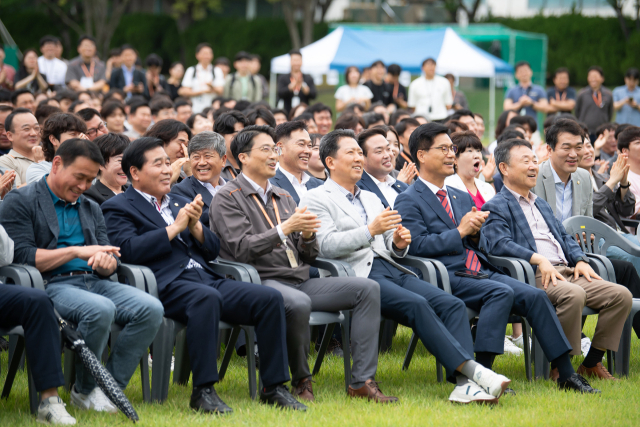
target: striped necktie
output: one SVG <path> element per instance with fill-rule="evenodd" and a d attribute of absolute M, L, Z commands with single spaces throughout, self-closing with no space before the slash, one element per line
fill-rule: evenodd
<path fill-rule="evenodd" d="M 475 271 L 480 271 L 481 265 L 477 256 L 474 251 L 465 248 L 466 252 L 465 266 L 468 270 Z M 456 223 L 452 210 L 447 198 L 447 194 L 444 190 L 440 189 L 436 194 L 440 201 L 443 207 L 455 225 Z"/>

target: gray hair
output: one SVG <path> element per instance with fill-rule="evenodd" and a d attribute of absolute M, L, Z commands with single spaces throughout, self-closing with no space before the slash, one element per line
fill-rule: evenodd
<path fill-rule="evenodd" d="M 205 150 L 213 150 L 217 152 L 221 159 L 226 153 L 226 146 L 224 137 L 221 135 L 212 131 L 204 131 L 192 137 L 188 144 L 188 153 L 189 157 L 193 153 Z"/>
<path fill-rule="evenodd" d="M 510 164 L 511 156 L 511 150 L 516 147 L 523 146 L 532 149 L 531 144 L 527 141 L 523 139 L 517 138 L 512 138 L 499 143 L 494 152 L 494 156 L 495 164 L 501 177 L 503 176 L 502 172 L 499 167 L 501 163 Z"/>

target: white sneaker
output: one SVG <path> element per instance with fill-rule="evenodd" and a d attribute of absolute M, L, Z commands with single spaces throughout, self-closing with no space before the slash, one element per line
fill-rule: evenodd
<path fill-rule="evenodd" d="M 473 402 L 484 404 L 485 403 L 490 404 L 494 404 L 498 403 L 498 398 L 485 392 L 481 387 L 472 381 L 469 381 L 466 385 L 460 386 L 456 386 L 449 397 L 449 401 L 465 404 Z"/>
<path fill-rule="evenodd" d="M 42 401 L 38 407 L 37 422 L 43 424 L 66 425 L 76 425 L 76 420 L 66 411 L 64 402 L 57 396 L 54 396 Z"/>
<path fill-rule="evenodd" d="M 95 387 L 89 395 L 85 395 L 77 392 L 74 385 L 71 391 L 71 403 L 75 406 L 81 409 L 86 410 L 92 409 L 98 412 L 117 413 L 118 411 L 117 407 L 111 402 L 99 387 Z"/>
<path fill-rule="evenodd" d="M 148 356 L 148 363 L 149 369 L 152 369 L 152 358 L 150 354 Z M 175 371 L 174 370 L 175 358 L 176 357 L 172 356 L 171 367 L 171 372 Z"/>
<path fill-rule="evenodd" d="M 515 345 L 514 344 L 507 336 L 505 336 L 504 347 L 504 353 L 506 354 L 519 355 L 523 354 L 523 350 Z"/>
<path fill-rule="evenodd" d="M 583 356 L 586 357 L 589 352 L 591 345 L 591 341 L 589 337 L 585 337 L 581 339 L 581 351 Z"/>
<path fill-rule="evenodd" d="M 494 372 L 481 366 L 478 366 L 475 371 L 472 380 L 482 388 L 485 392 L 498 398 L 502 395 L 510 383 L 512 381 L 504 376 Z"/>

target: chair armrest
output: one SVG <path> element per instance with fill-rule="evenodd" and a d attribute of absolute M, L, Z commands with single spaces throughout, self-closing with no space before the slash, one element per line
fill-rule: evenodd
<path fill-rule="evenodd" d="M 149 269 L 146 267 L 129 264 L 122 264 L 118 267 L 117 274 L 117 278 L 120 283 L 124 283 L 126 278 L 129 285 L 133 286 L 138 289 L 147 293 L 145 276 L 143 270 L 144 268 Z"/>
<path fill-rule="evenodd" d="M 227 275 L 233 276 L 235 280 L 255 284 L 261 284 L 261 279 L 256 269 L 250 265 L 218 258 L 215 261 L 209 262 L 209 266 L 218 274 L 224 277 Z"/>
<path fill-rule="evenodd" d="M 20 285 L 28 287 L 32 287 L 44 291 L 45 289 L 44 282 L 41 273 L 35 267 L 24 264 L 11 264 L 1 268 L 0 271 L 0 276 L 12 277 L 7 274 L 4 274 L 5 271 L 9 272 L 13 271 L 15 275 L 18 270 L 22 272 L 20 275 L 21 280 L 27 280 L 26 284 L 21 282 Z"/>
<path fill-rule="evenodd" d="M 640 220 L 628 219 L 626 219 L 622 218 L 622 224 L 628 227 L 635 228 L 637 231 L 639 227 L 640 229 Z"/>
<path fill-rule="evenodd" d="M 11 264 L 0 268 L 0 277 L 5 277 L 12 280 L 14 284 L 25 287 L 31 288 L 32 284 L 31 277 L 28 272 L 19 265 L 15 264 Z"/>
<path fill-rule="evenodd" d="M 613 266 L 610 260 L 605 256 L 597 254 L 587 253 L 587 257 L 590 258 L 590 264 L 595 271 L 599 275 L 604 279 L 611 282 L 615 283 L 616 281 L 615 270 L 614 272 Z M 598 261 L 602 264 L 595 263 L 597 267 L 594 267 L 593 259 Z M 604 273 L 607 277 L 603 276 Z"/>
<path fill-rule="evenodd" d="M 491 255 L 486 256 L 490 262 L 495 265 L 501 267 L 505 268 L 509 273 L 511 277 L 522 282 L 526 282 L 526 278 L 521 259 L 517 258 L 509 257 L 503 257 Z"/>
<path fill-rule="evenodd" d="M 452 294 L 449 278 L 449 275 L 447 270 L 443 263 L 434 259 L 411 256 L 408 255 L 402 258 L 393 258 L 398 264 L 413 267 L 419 269 L 423 276 L 424 280 L 438 287 L 438 277 L 436 272 L 440 273 L 440 280 L 441 288 L 447 293 Z"/>
<path fill-rule="evenodd" d="M 330 272 L 332 277 L 356 277 L 356 275 L 350 264 L 342 261 L 337 260 L 333 260 L 321 258 L 316 258 L 310 265 L 317 268 L 326 270 Z"/>

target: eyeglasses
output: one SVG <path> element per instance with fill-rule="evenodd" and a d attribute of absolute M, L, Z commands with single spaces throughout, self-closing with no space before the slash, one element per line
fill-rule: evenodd
<path fill-rule="evenodd" d="M 244 153 L 248 153 L 250 151 L 259 150 L 263 153 L 268 154 L 266 153 L 272 152 L 279 156 L 281 155 L 281 149 L 279 146 L 275 145 L 271 146 L 265 145 L 266 146 L 258 147 L 254 148 L 250 150 L 244 151 Z"/>
<path fill-rule="evenodd" d="M 455 154 L 457 154 L 458 148 L 456 145 L 452 145 L 450 146 L 446 146 L 432 147 L 427 150 L 436 149 L 441 150 L 444 155 L 446 156 L 449 151 L 451 151 Z"/>
<path fill-rule="evenodd" d="M 106 122 L 102 122 L 96 127 L 98 128 L 91 128 L 87 130 L 86 135 L 90 137 L 92 137 L 97 134 L 97 132 L 102 130 L 103 131 L 107 129 L 107 124 Z"/>

